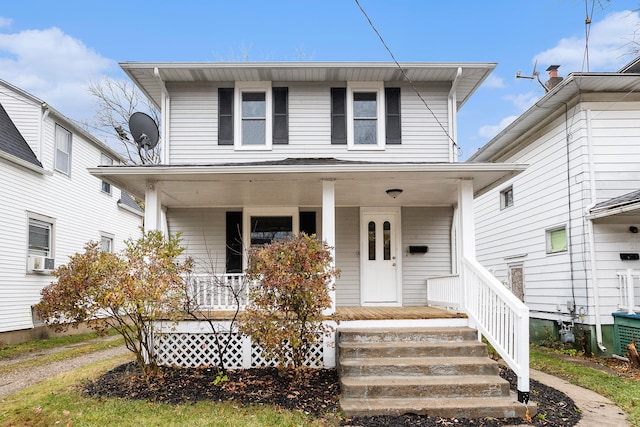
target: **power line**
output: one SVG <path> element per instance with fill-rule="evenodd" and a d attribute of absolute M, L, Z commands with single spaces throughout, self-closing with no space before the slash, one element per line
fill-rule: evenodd
<path fill-rule="evenodd" d="M 456 142 L 450 135 L 447 130 L 440 121 L 418 90 L 413 82 L 408 76 L 406 72 L 400 64 L 380 33 L 358 0 L 354 0 L 355 2 L 373 30 L 377 35 L 383 45 L 390 55 L 396 65 L 401 72 L 405 80 L 406 80 L 438 124 L 457 150 L 461 155 L 462 151 Z"/>

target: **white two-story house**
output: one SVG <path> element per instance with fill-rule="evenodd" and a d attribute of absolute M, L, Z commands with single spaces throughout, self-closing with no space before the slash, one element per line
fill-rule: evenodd
<path fill-rule="evenodd" d="M 91 173 L 145 200 L 145 227 L 173 233 L 180 232 L 188 254 L 196 260 L 196 268 L 211 268 L 216 274 L 241 275 L 246 265 L 246 248 L 299 232 L 317 235 L 334 248 L 335 264 L 342 274 L 336 279 L 332 310 L 358 321 L 377 320 L 408 320 L 409 308 L 438 303 L 461 310 L 464 319 L 439 319 L 440 325 L 471 324 L 488 336 L 498 336 L 484 317 L 491 311 L 478 292 L 487 285 L 500 294 L 502 286 L 475 262 L 473 198 L 525 169 L 522 164 L 472 164 L 456 162 L 457 112 L 495 67 L 492 63 L 407 63 L 399 67 L 392 63 L 124 63 L 120 65 L 130 78 L 162 110 L 163 164 L 143 166 L 107 166 L 91 169 Z M 521 347 L 505 344 L 523 364 L 521 391 L 528 392 L 528 353 Z M 519 324 L 516 320 L 502 327 L 515 330 Z M 404 324 L 419 326 L 423 316 Z M 348 322 L 340 322 L 339 333 Z M 515 310 L 522 308 L 509 300 Z"/>
<path fill-rule="evenodd" d="M 557 76 L 557 66 L 551 66 L 547 93 L 529 109 L 470 158 L 468 162 L 516 162 L 530 165 L 526 171 L 476 199 L 477 259 L 510 288 L 530 309 L 532 339 L 542 340 L 550 337 L 584 347 L 587 352 L 625 355 L 627 343 L 640 334 L 640 210 L 640 93 L 640 69 L 637 59 L 618 72 L 569 74 L 564 80 Z"/>
<path fill-rule="evenodd" d="M 119 164 L 122 160 L 118 154 L 49 105 L 30 94 L 0 79 L 0 199 L 3 205 L 0 214 L 0 341 L 10 343 L 46 335 L 49 331 L 33 318 L 31 307 L 39 301 L 41 289 L 55 279 L 50 271 L 67 262 L 70 255 L 83 250 L 85 244 L 90 241 L 100 242 L 104 250 L 115 251 L 122 249 L 124 240 L 139 235 L 142 222 L 142 212 L 128 194 L 88 173 L 87 168 L 103 164 Z"/>

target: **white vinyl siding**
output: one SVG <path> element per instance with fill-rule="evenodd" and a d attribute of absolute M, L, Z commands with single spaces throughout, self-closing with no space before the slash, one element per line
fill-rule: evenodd
<path fill-rule="evenodd" d="M 221 274 L 225 272 L 226 256 L 226 230 L 225 225 L 227 209 L 205 208 L 186 209 L 178 208 L 167 209 L 166 213 L 169 234 L 181 233 L 181 244 L 185 249 L 184 256 L 192 257 L 195 263 L 194 272 L 198 274 Z M 239 211 L 242 209 L 230 209 L 234 211 Z"/>
<path fill-rule="evenodd" d="M 330 88 L 347 83 L 316 83 L 272 82 L 272 87 L 288 87 L 289 144 L 272 146 L 271 151 L 236 151 L 233 146 L 222 146 L 218 144 L 218 86 L 203 83 L 185 84 L 166 84 L 170 92 L 171 104 L 169 123 L 170 164 L 208 164 L 222 162 L 266 161 L 294 157 L 298 158 L 329 157 L 351 160 L 448 162 L 450 142 L 442 127 L 448 129 L 447 106 L 448 85 L 418 85 L 418 89 L 437 118 L 432 115 L 409 85 L 403 83 L 401 95 L 402 144 L 386 145 L 384 151 L 350 151 L 347 146 L 331 144 L 331 123 Z M 220 87 L 233 87 L 232 81 Z"/>
<path fill-rule="evenodd" d="M 426 294 L 426 278 L 435 276 L 448 275 L 452 273 L 451 246 L 450 240 L 453 217 L 452 207 L 415 207 L 415 208 L 402 208 L 402 234 L 403 252 L 402 256 L 403 276 L 403 306 L 415 306 L 426 305 L 427 301 Z M 409 254 L 409 246 L 424 246 L 428 246 L 428 252 L 424 254 Z"/>
<path fill-rule="evenodd" d="M 530 307 L 532 317 L 556 320 L 560 314 L 568 321 L 567 303 L 575 294 L 577 309 L 587 313 L 583 321 L 594 324 L 594 300 L 591 281 L 591 264 L 584 211 L 594 202 L 601 202 L 640 189 L 640 174 L 637 166 L 640 161 L 640 146 L 636 143 L 640 129 L 640 102 L 601 103 L 590 102 L 581 104 L 582 110 L 566 118 L 571 136 L 568 150 L 570 162 L 568 174 L 566 165 L 567 149 L 566 128 L 563 116 L 536 133 L 535 138 L 513 156 L 500 160 L 528 164 L 528 169 L 508 183 L 517 186 L 517 204 L 501 213 L 495 200 L 499 197 L 497 189 L 482 196 L 475 201 L 478 260 L 501 280 L 506 280 L 509 257 L 521 257 L 526 279 L 526 304 Z M 635 238 L 628 230 L 629 224 L 640 224 L 640 218 L 618 216 L 596 220 L 594 225 L 599 293 L 603 324 L 613 323 L 610 313 L 616 311 L 617 286 L 615 271 L 634 265 L 635 261 L 622 263 L 619 258 L 619 252 L 640 252 L 640 246 L 629 246 L 630 239 Z M 547 255 L 545 231 L 563 224 L 567 224 L 567 237 L 571 245 L 567 251 Z M 596 200 L 591 199 L 591 174 L 595 179 Z M 570 252 L 573 260 L 573 291 L 571 285 Z M 568 193 L 571 198 L 571 222 L 569 218 Z M 589 148 L 592 156 L 590 165 Z"/>
<path fill-rule="evenodd" d="M 114 233 L 114 251 L 122 250 L 126 238 L 139 235 L 142 218 L 118 207 L 116 203 L 120 196 L 120 190 L 114 188 L 114 197 L 106 197 L 97 190 L 101 180 L 90 175 L 85 169 L 100 165 L 100 156 L 103 150 L 76 134 L 74 138 L 73 157 L 74 169 L 70 177 L 59 173 L 42 175 L 29 171 L 6 160 L 0 160 L 0 200 L 8 200 L 0 210 L 0 272 L 0 332 L 33 328 L 31 306 L 39 302 L 41 289 L 52 281 L 52 276 L 44 274 L 27 274 L 28 240 L 28 213 L 36 213 L 49 218 L 55 218 L 53 253 L 55 268 L 69 261 L 69 255 L 82 251 L 86 243 L 99 238 L 101 229 Z M 12 95 L 20 98 L 19 93 L 5 96 L 0 84 L 0 100 L 10 116 L 20 130 L 27 129 L 24 139 L 38 138 L 42 134 L 44 161 L 45 168 L 51 170 L 53 165 L 55 121 L 51 114 L 44 122 L 40 123 L 41 104 L 26 99 L 14 109 Z M 27 119 L 36 120 L 36 125 L 27 125 Z"/>
<path fill-rule="evenodd" d="M 360 261 L 359 250 L 360 252 L 359 219 L 360 215 L 359 208 L 336 208 L 336 245 L 335 250 L 336 266 L 340 271 L 340 275 L 336 280 L 336 306 L 360 306 Z"/>

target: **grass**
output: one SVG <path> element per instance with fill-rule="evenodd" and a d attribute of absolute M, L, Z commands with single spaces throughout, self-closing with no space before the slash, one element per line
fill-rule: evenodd
<path fill-rule="evenodd" d="M 611 400 L 627 414 L 630 422 L 636 427 L 640 427 L 640 382 L 630 379 L 623 378 L 617 375 L 566 360 L 551 352 L 536 348 L 532 348 L 530 354 L 530 364 L 531 368 L 543 371 L 567 380 L 573 384 L 589 389 Z"/>
<path fill-rule="evenodd" d="M 45 426 L 62 425 L 85 426 L 195 426 L 222 426 L 226 427 L 243 426 L 310 426 L 314 427 L 339 425 L 337 418 L 317 419 L 297 411 L 281 410 L 271 406 L 242 406 L 231 403 L 198 402 L 194 404 L 174 405 L 152 402 L 117 399 L 95 399 L 84 397 L 80 390 L 82 384 L 114 367 L 131 359 L 130 355 L 125 355 L 54 376 L 46 381 L 6 397 L 0 400 L 0 427 L 19 426 Z"/>
<path fill-rule="evenodd" d="M 0 375 L 13 371 L 26 368 L 40 366 L 54 362 L 60 361 L 79 356 L 123 345 L 125 340 L 121 337 L 114 340 L 104 341 L 99 341 L 49 354 L 19 362 L 9 364 L 4 366 L 0 366 Z M 25 345 L 20 351 L 13 350 L 13 356 L 34 351 L 30 349 L 33 342 L 23 344 Z M 86 335 L 94 335 L 92 338 L 86 337 L 84 341 L 96 338 L 95 334 L 83 334 Z M 75 341 L 72 343 L 83 342 L 81 341 Z M 57 344 L 61 346 L 66 344 Z M 24 346 L 21 343 L 19 346 Z M 55 346 L 45 347 L 50 348 Z"/>
<path fill-rule="evenodd" d="M 100 337 L 95 331 L 91 333 L 87 333 L 65 336 L 55 337 L 47 339 L 29 341 L 29 342 L 13 345 L 0 345 L 0 360 L 5 358 L 14 357 L 22 354 L 45 350 L 62 346 L 85 342 Z M 112 336 L 118 334 L 113 330 L 108 330 L 107 335 Z"/>

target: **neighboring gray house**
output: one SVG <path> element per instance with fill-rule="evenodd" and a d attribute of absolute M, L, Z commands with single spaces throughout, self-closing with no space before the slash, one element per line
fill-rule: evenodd
<path fill-rule="evenodd" d="M 640 233 L 640 91 L 639 63 L 637 59 L 617 73 L 572 73 L 564 80 L 554 75 L 558 67 L 552 67 L 548 93 L 470 158 L 467 163 L 514 162 L 528 164 L 527 170 L 476 199 L 476 239 L 478 260 L 525 302 L 530 309 L 532 338 L 540 340 L 550 336 L 568 341 L 585 339 L 587 352 L 625 354 L 627 343 L 640 334 Z"/>
<path fill-rule="evenodd" d="M 12 342 L 29 336 L 35 326 L 31 307 L 40 300 L 40 290 L 53 280 L 52 269 L 66 263 L 70 255 L 81 251 L 88 241 L 100 241 L 105 250 L 116 251 L 121 249 L 126 238 L 139 236 L 143 213 L 129 196 L 110 184 L 89 175 L 87 168 L 103 164 L 119 164 L 122 160 L 118 154 L 44 102 L 0 79 L 0 198 L 2 205 L 0 212 L 0 320 L 0 342 Z"/>
<path fill-rule="evenodd" d="M 331 311 L 342 317 L 335 337 L 328 338 L 319 354 L 325 366 L 342 365 L 343 410 L 348 414 L 391 412 L 433 413 L 428 405 L 441 405 L 445 401 L 428 397 L 444 388 L 457 398 L 449 409 L 438 407 L 436 413 L 459 416 L 468 403 L 492 416 L 515 416 L 511 406 L 495 406 L 496 400 L 466 400 L 460 383 L 487 397 L 495 392 L 509 394 L 495 374 L 481 386 L 477 377 L 438 376 L 446 370 L 430 370 L 437 378 L 429 377 L 417 366 L 409 377 L 420 386 L 408 389 L 388 373 L 415 364 L 451 364 L 460 359 L 445 352 L 434 358 L 423 353 L 438 340 L 470 357 L 469 347 L 456 344 L 470 338 L 477 346 L 477 327 L 519 374 L 520 401 L 528 401 L 528 315 L 526 307 L 475 261 L 473 198 L 525 169 L 517 164 L 472 164 L 456 162 L 457 113 L 496 65 L 489 63 L 410 63 L 398 65 L 391 63 L 122 63 L 122 67 L 137 86 L 162 110 L 162 165 L 104 166 L 91 169 L 92 174 L 145 200 L 145 227 L 181 234 L 188 253 L 197 261 L 194 288 L 218 279 L 231 284 L 242 282 L 247 248 L 302 231 L 316 234 L 334 248 L 335 265 L 342 272 L 336 280 Z M 192 344 L 188 353 L 179 346 L 208 341 L 202 325 L 197 324 L 167 331 L 162 339 L 177 343 L 163 353 L 166 363 L 194 366 L 213 362 L 217 356 L 206 346 Z M 391 369 L 365 368 L 352 379 L 344 366 L 361 364 L 361 360 L 345 360 L 353 348 L 370 339 L 369 349 L 381 340 L 392 347 L 394 338 L 410 342 L 397 344 L 396 356 L 415 350 L 426 358 L 383 358 L 370 363 L 391 363 Z M 236 336 L 232 361 L 240 366 L 261 366 L 260 351 Z M 223 311 L 229 304 L 215 293 L 201 290 L 203 308 Z M 457 308 L 461 313 L 432 309 L 434 304 Z M 463 326 L 464 334 L 434 332 Z M 378 396 L 366 392 L 367 386 L 382 390 Z M 368 383 L 374 374 L 376 385 Z"/>

